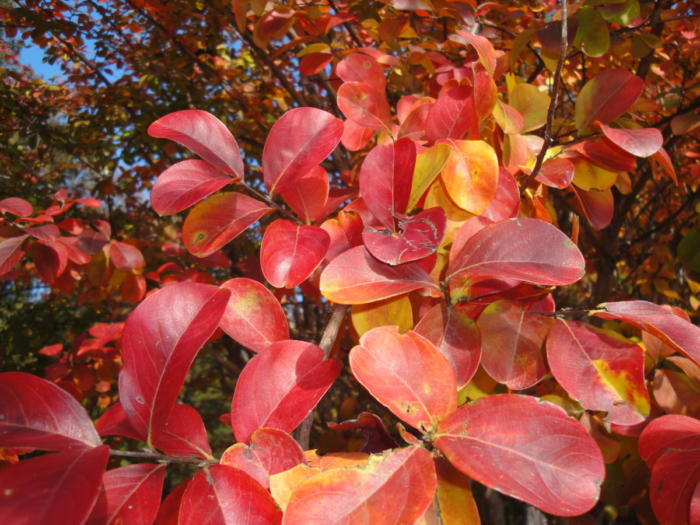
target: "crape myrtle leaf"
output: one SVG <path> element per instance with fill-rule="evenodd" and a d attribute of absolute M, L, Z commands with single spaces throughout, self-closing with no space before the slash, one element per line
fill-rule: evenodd
<path fill-rule="evenodd" d="M 489 74 L 493 75 L 497 66 L 497 58 L 495 50 L 491 42 L 483 36 L 477 35 L 465 30 L 457 30 L 455 36 L 450 38 L 456 41 L 464 43 L 465 42 L 474 47 L 481 63 Z"/>
<path fill-rule="evenodd" d="M 223 454 L 220 461 L 221 464 L 240 469 L 246 472 L 264 487 L 269 489 L 269 477 L 278 473 L 288 470 L 301 463 L 304 458 L 303 451 L 297 442 L 286 432 L 272 428 L 261 428 L 254 431 L 250 440 L 250 445 L 237 443 L 227 449 Z"/>
<path fill-rule="evenodd" d="M 606 228 L 611 222 L 614 212 L 614 197 L 611 189 L 599 190 L 594 189 L 587 191 L 572 186 L 575 198 L 583 214 L 594 229 L 599 230 Z"/>
<path fill-rule="evenodd" d="M 308 479 L 322 472 L 321 466 L 311 466 L 304 463 L 302 463 L 286 471 L 274 475 L 269 477 L 270 492 L 275 501 L 280 509 L 285 510 L 293 492 L 299 486 Z"/>
<path fill-rule="evenodd" d="M 659 151 L 663 144 L 663 136 L 659 130 L 655 128 L 629 129 L 623 128 L 613 128 L 599 122 L 599 126 L 605 137 L 617 146 L 627 152 L 638 157 L 648 157 Z"/>
<path fill-rule="evenodd" d="M 231 418 L 233 430 L 237 441 L 247 443 L 256 429 L 264 427 L 276 428 L 288 432 L 294 430 L 315 406 L 335 380 L 341 369 L 341 363 L 335 359 L 324 359 L 323 351 L 316 345 L 301 341 L 287 340 L 276 342 L 261 351 L 247 363 L 238 379 L 231 405 Z"/>
<path fill-rule="evenodd" d="M 359 430 L 365 439 L 365 443 L 361 451 L 369 454 L 381 452 L 388 449 L 396 448 L 398 445 L 387 430 L 382 420 L 377 415 L 367 412 L 361 412 L 356 419 L 348 420 L 338 423 L 328 423 L 328 429 L 339 431 L 352 430 Z"/>
<path fill-rule="evenodd" d="M 160 505 L 154 524 L 155 525 L 178 525 L 179 508 L 185 491 L 190 480 L 186 480 L 181 483 L 171 492 L 167 495 Z"/>
<path fill-rule="evenodd" d="M 476 215 L 483 213 L 488 207 L 497 193 L 499 175 L 498 160 L 495 152 L 491 146 L 482 140 L 460 140 L 450 142 L 452 150 L 445 166 L 441 174 L 442 180 L 450 197 L 460 208 Z"/>
<path fill-rule="evenodd" d="M 195 409 L 189 406 L 181 404 L 175 404 L 166 420 L 161 426 L 157 426 L 153 429 L 152 440 L 153 446 L 169 455 L 176 456 L 188 456 L 201 457 L 205 459 L 212 459 L 207 433 L 200 413 Z"/>
<path fill-rule="evenodd" d="M 352 349 L 349 360 L 353 375 L 379 402 L 386 406 L 398 417 L 415 428 L 428 431 L 457 408 L 457 386 L 451 364 L 430 341 L 413 331 L 400 335 L 395 325 L 374 328 L 360 337 L 360 344 Z"/>
<path fill-rule="evenodd" d="M 440 424 L 434 443 L 454 466 L 475 480 L 510 496 L 520 499 L 549 513 L 561 516 L 572 516 L 585 513 L 595 505 L 605 473 L 603 460 L 599 448 L 580 423 L 567 415 L 563 409 L 529 396 L 503 394 L 483 397 L 471 405 L 464 405 Z"/>
<path fill-rule="evenodd" d="M 384 92 L 378 91 L 368 84 L 357 82 L 346 82 L 341 85 L 337 92 L 337 105 L 346 117 L 361 126 L 374 130 L 391 130 L 391 111 Z"/>
<path fill-rule="evenodd" d="M 244 168 L 238 144 L 224 123 L 210 113 L 200 110 L 184 110 L 168 114 L 154 122 L 148 127 L 148 134 L 153 137 L 170 139 L 186 147 L 216 168 L 230 175 L 236 180 L 243 180 Z"/>
<path fill-rule="evenodd" d="M 575 108 L 575 122 L 579 133 L 589 132 L 592 125 L 596 120 L 606 124 L 618 118 L 628 110 L 641 94 L 644 83 L 643 79 L 627 71 L 619 69 L 605 70 L 586 83 L 576 99 Z"/>
<path fill-rule="evenodd" d="M 592 190 L 590 189 L 602 190 L 611 188 L 615 183 L 618 177 L 618 172 L 605 169 L 593 163 L 582 157 L 574 159 L 575 172 L 574 173 L 573 184 L 583 190 Z"/>
<path fill-rule="evenodd" d="M 547 186 L 561 189 L 569 186 L 574 178 L 575 166 L 569 159 L 563 158 L 554 158 L 548 160 L 543 163 L 540 173 L 536 176 L 536 180 Z"/>
<path fill-rule="evenodd" d="M 141 463 L 118 468 L 107 471 L 103 477 L 103 483 L 94 508 L 86 525 L 100 525 L 116 523 L 126 523 L 130 525 L 151 525 L 154 521 L 159 509 L 166 470 L 164 464 Z"/>
<path fill-rule="evenodd" d="M 222 330 L 244 347 L 256 352 L 265 348 L 276 341 L 289 339 L 289 331 L 287 318 L 280 304 L 273 294 L 260 282 L 245 278 L 236 278 L 223 282 L 220 287 L 229 290 L 231 294 L 225 311 L 219 325 Z"/>
<path fill-rule="evenodd" d="M 13 465 L 5 466 L 0 472 L 0 515 L 5 523 L 15 525 L 63 525 L 69 523 L 81 524 L 85 522 L 93 508 L 98 496 L 104 471 L 109 455 L 109 447 L 103 445 L 95 448 L 76 449 L 29 458 Z"/>
<path fill-rule="evenodd" d="M 26 239 L 29 238 L 29 235 L 18 235 L 0 240 L 0 276 L 10 271 L 22 258 L 25 252 L 25 251 L 22 247 Z"/>
<path fill-rule="evenodd" d="M 182 235 L 185 246 L 190 253 L 200 258 L 210 255 L 232 240 L 246 229 L 273 209 L 262 202 L 237 192 L 223 192 L 212 196 L 196 205 L 189 213 L 183 224 Z"/>
<path fill-rule="evenodd" d="M 356 213 L 351 211 L 341 210 L 336 217 L 324 221 L 321 226 L 329 235 L 331 240 L 329 248 L 326 254 L 326 260 L 331 261 L 339 254 L 351 248 L 362 244 L 362 239 L 363 223 L 361 217 Z"/>
<path fill-rule="evenodd" d="M 629 172 L 634 170 L 636 166 L 636 158 L 613 144 L 608 140 L 603 137 L 594 139 L 586 140 L 573 146 L 574 149 L 587 159 L 591 161 L 595 164 L 609 171 L 624 171 Z"/>
<path fill-rule="evenodd" d="M 599 57 L 607 53 L 610 47 L 610 35 L 608 25 L 597 8 L 590 6 L 584 6 L 576 12 L 576 16 L 578 24 L 573 44 L 581 49 L 587 56 L 594 57 Z"/>
<path fill-rule="evenodd" d="M 353 305 L 351 312 L 351 322 L 356 332 L 361 336 L 365 333 L 374 328 L 387 325 L 395 325 L 400 333 L 404 333 L 413 327 L 413 312 L 411 302 L 407 295 L 402 295 L 387 299 L 359 305 Z"/>
<path fill-rule="evenodd" d="M 455 139 L 472 138 L 475 132 L 478 134 L 478 126 L 479 122 L 476 112 L 473 91 L 469 86 L 456 86 L 441 90 L 437 100 L 430 108 L 426 121 L 425 128 L 427 138 L 431 143 L 441 139 Z"/>
<path fill-rule="evenodd" d="M 151 206 L 159 215 L 169 215 L 177 213 L 186 209 L 232 182 L 232 178 L 217 169 L 207 162 L 195 159 L 189 159 L 175 164 L 163 172 L 158 178 L 151 191 Z"/>
<path fill-rule="evenodd" d="M 430 341 L 451 364 L 455 375 L 457 388 L 460 388 L 469 382 L 477 371 L 482 355 L 480 333 L 474 320 L 469 317 L 464 309 L 458 306 L 450 307 L 441 302 L 430 309 L 421 319 L 415 327 L 415 331 Z"/>
<path fill-rule="evenodd" d="M 307 224 L 325 218 L 326 214 L 326 207 L 329 197 L 329 182 L 328 175 L 325 169 L 320 166 L 316 166 L 305 174 L 296 178 L 296 183 L 281 191 L 280 194 L 285 201 L 299 218 Z"/>
<path fill-rule="evenodd" d="M 410 139 L 404 138 L 392 144 L 375 146 L 366 156 L 359 173 L 359 194 L 374 217 L 384 226 L 390 230 L 394 230 L 394 215 L 405 213 L 411 192 L 411 184 L 416 158 L 416 150 L 414 142 Z"/>
<path fill-rule="evenodd" d="M 299 71 L 301 75 L 308 76 L 317 74 L 324 70 L 329 63 L 333 60 L 334 56 L 333 54 L 318 52 L 306 54 L 301 60 L 299 66 Z"/>
<path fill-rule="evenodd" d="M 132 426 L 121 403 L 118 401 L 110 406 L 106 410 L 95 423 L 96 430 L 98 431 L 100 436 L 108 436 L 115 435 L 127 437 L 137 440 L 141 440 L 142 436 L 139 431 Z"/>
<path fill-rule="evenodd" d="M 63 244 L 56 241 L 35 241 L 30 248 L 29 253 L 33 260 L 38 274 L 41 279 L 48 284 L 52 284 L 58 277 L 62 275 L 66 268 L 68 263 L 68 253 L 66 248 Z"/>
<path fill-rule="evenodd" d="M 186 525 L 272 525 L 281 523 L 282 516 L 270 494 L 256 481 L 242 470 L 223 465 L 214 465 L 196 473 L 185 489 L 180 506 L 178 524 Z"/>
<path fill-rule="evenodd" d="M 381 261 L 393 266 L 417 260 L 424 259 L 436 251 L 444 235 L 447 220 L 443 209 L 438 206 L 422 211 L 413 217 L 397 216 L 398 232 L 393 232 L 389 230 L 369 227 L 362 234 L 363 241 L 367 249 L 373 256 Z"/>
<path fill-rule="evenodd" d="M 72 448 L 90 448 L 99 446 L 101 441 L 90 418 L 84 408 L 67 392 L 55 384 L 33 375 L 20 372 L 8 372 L 0 374 L 0 398 L 2 402 L 0 408 L 0 448 L 29 448 L 47 450 L 62 450 Z"/>
<path fill-rule="evenodd" d="M 408 263 L 393 267 L 383 263 L 371 256 L 363 246 L 358 246 L 348 250 L 333 259 L 323 271 L 320 278 L 320 289 L 325 298 L 338 304 L 363 304 L 404 294 L 408 292 L 425 288 L 439 289 L 430 275 L 420 266 L 416 263 Z"/>
<path fill-rule="evenodd" d="M 268 282 L 277 288 L 293 288 L 307 279 L 323 260 L 330 245 L 330 237 L 326 231 L 319 227 L 314 226 L 298 225 L 283 219 L 277 219 L 268 226 L 264 234 L 260 251 L 260 263 L 263 274 Z"/>
<path fill-rule="evenodd" d="M 339 62 L 336 67 L 336 73 L 343 82 L 357 82 L 364 83 L 380 93 L 384 92 L 386 85 L 386 80 L 381 66 L 377 63 L 375 59 L 363 53 L 352 53 Z"/>
<path fill-rule="evenodd" d="M 542 220 L 529 218 L 517 218 L 498 222 L 482 229 L 470 238 L 451 262 L 447 274 L 447 279 L 462 275 L 485 277 L 489 276 L 501 279 L 512 279 L 539 285 L 561 285 L 573 283 L 580 279 L 585 273 L 585 261 L 578 247 L 562 232 L 554 226 Z"/>
<path fill-rule="evenodd" d="M 489 375 L 498 382 L 506 384 L 511 390 L 522 390 L 537 384 L 547 373 L 544 355 L 544 343 L 553 319 L 528 312 L 517 302 L 506 300 L 498 300 L 488 305 L 476 320 L 481 336 L 482 359 L 481 364 Z"/>
<path fill-rule="evenodd" d="M 412 183 L 410 195 L 406 209 L 406 213 L 410 212 L 414 209 L 421 198 L 442 170 L 447 161 L 451 151 L 450 145 L 443 143 L 439 143 L 423 150 L 417 154 L 412 179 Z"/>
<path fill-rule="evenodd" d="M 650 400 L 644 377 L 644 357 L 641 347 L 613 337 L 585 323 L 572 321 L 556 320 L 547 341 L 547 357 L 552 373 L 559 384 L 587 410 L 607 412 L 606 421 L 620 425 L 632 425 L 642 422 L 650 413 Z"/>
<path fill-rule="evenodd" d="M 366 466 L 332 469 L 309 478 L 293 492 L 285 510 L 283 524 L 288 525 L 320 525 L 329 523 L 329 516 L 337 523 L 370 523 L 378 525 L 413 523 L 422 515 L 430 504 L 436 488 L 436 476 L 430 452 L 420 447 L 409 447 L 371 456 Z"/>
<path fill-rule="evenodd" d="M 375 133 L 374 129 L 362 126 L 351 120 L 345 120 L 344 125 L 343 134 L 341 138 L 341 142 L 348 151 L 357 151 L 365 147 Z"/>
<path fill-rule="evenodd" d="M 671 178 L 677 186 L 679 183 L 673 162 L 665 148 L 662 147 L 650 157 L 653 159 L 652 167 L 654 170 L 654 174 L 657 174 L 657 170 L 653 168 L 658 165 L 662 171 L 664 173 L 671 177 Z"/>
<path fill-rule="evenodd" d="M 109 252 L 110 258 L 115 267 L 120 270 L 127 271 L 137 270 L 143 268 L 145 265 L 145 261 L 143 256 L 139 249 L 132 245 L 127 243 L 111 240 L 109 247 Z"/>
<path fill-rule="evenodd" d="M 598 305 L 603 311 L 593 311 L 594 315 L 608 319 L 617 319 L 622 320 L 650 333 L 700 365 L 700 328 L 660 306 L 646 301 L 634 300 L 630 301 L 609 302 Z"/>
<path fill-rule="evenodd" d="M 40 240 L 49 242 L 55 240 L 60 234 L 60 230 L 58 226 L 54 224 L 46 224 L 38 226 L 29 228 L 21 227 L 20 229 L 24 232 L 30 235 L 34 238 Z"/>
<path fill-rule="evenodd" d="M 455 468 L 443 458 L 435 457 L 434 462 L 437 475 L 437 488 L 433 502 L 419 521 L 414 525 L 477 525 L 481 523 L 477 506 L 470 485 L 470 479 Z"/>
<path fill-rule="evenodd" d="M 18 217 L 25 217 L 30 216 L 33 212 L 33 205 L 24 199 L 16 197 L 10 197 L 0 200 L 0 212 L 6 213 L 10 213 Z"/>
<path fill-rule="evenodd" d="M 216 329 L 226 307 L 230 292 L 208 285 L 191 282 L 173 283 L 147 297 L 129 316 L 125 325 L 122 340 L 122 351 L 123 367 L 119 375 L 119 385 L 120 401 L 131 425 L 150 445 L 154 428 L 164 424 L 172 410 L 187 373 L 198 351 Z"/>
<path fill-rule="evenodd" d="M 700 479 L 700 421 L 689 417 L 680 415 L 666 415 L 652 421 L 643 431 L 639 440 L 639 453 L 652 470 L 650 485 L 650 498 L 654 512 L 660 523 L 671 525 L 681 525 L 693 523 L 690 519 L 691 503 L 694 499 Z"/>
<path fill-rule="evenodd" d="M 537 86 L 519 81 L 510 91 L 508 97 L 509 104 L 517 110 L 522 116 L 524 120 L 523 128 L 523 132 L 528 132 L 542 127 L 546 121 L 546 117 L 550 102 L 550 98 L 546 91 L 541 91 Z"/>
<path fill-rule="evenodd" d="M 282 191 L 297 182 L 298 177 L 305 175 L 323 161 L 335 148 L 339 142 L 343 132 L 343 122 L 324 110 L 308 107 L 301 107 L 287 111 L 273 125 L 268 135 L 263 149 L 262 160 L 264 180 L 270 194 Z"/>
<path fill-rule="evenodd" d="M 522 132 L 524 123 L 523 117 L 518 110 L 498 99 L 495 108 L 494 106 L 493 114 L 497 124 L 502 129 L 505 134 L 518 134 Z"/>

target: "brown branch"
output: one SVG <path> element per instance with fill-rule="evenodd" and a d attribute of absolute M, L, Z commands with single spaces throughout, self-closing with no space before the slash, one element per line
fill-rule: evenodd
<path fill-rule="evenodd" d="M 567 8 L 567 0 L 562 0 L 562 17 L 561 40 L 560 56 L 555 71 L 552 89 L 552 98 L 548 109 L 545 129 L 544 134 L 544 141 L 541 149 L 536 159 L 535 165 L 532 171 L 524 180 L 521 187 L 521 194 L 523 194 L 530 184 L 535 180 L 541 169 L 547 150 L 553 144 L 552 128 L 558 102 L 559 94 L 559 86 L 561 82 L 561 75 L 568 47 L 568 31 Z"/>
<path fill-rule="evenodd" d="M 347 22 L 343 22 L 342 25 L 346 30 L 357 47 L 364 47 L 364 45 L 352 26 Z M 339 15 L 339 10 L 337 6 L 333 0 L 328 0 L 330 7 Z"/>
<path fill-rule="evenodd" d="M 192 457 L 178 456 L 170 456 L 155 452 L 151 452 L 145 451 L 141 452 L 135 451 L 126 451 L 110 449 L 110 456 L 152 460 L 158 462 L 171 463 L 188 464 L 203 467 L 209 465 L 214 465 L 219 463 L 216 459 L 208 459 Z"/>
<path fill-rule="evenodd" d="M 338 335 L 340 328 L 344 320 L 348 307 L 345 305 L 335 305 L 329 320 L 325 328 L 318 346 L 323 350 L 325 359 L 329 357 L 332 348 Z M 311 428 L 313 423 L 315 411 L 312 411 L 301 424 L 294 433 L 296 438 L 303 450 L 307 450 L 309 446 Z"/>

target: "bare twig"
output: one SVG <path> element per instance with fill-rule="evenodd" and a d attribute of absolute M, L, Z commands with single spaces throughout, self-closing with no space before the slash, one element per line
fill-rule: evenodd
<path fill-rule="evenodd" d="M 560 56 L 555 71 L 552 89 L 552 98 L 548 109 L 545 129 L 544 134 L 544 141 L 541 149 L 536 159 L 535 165 L 532 171 L 523 181 L 521 188 L 521 195 L 528 187 L 540 172 L 547 151 L 553 142 L 552 130 L 554 118 L 556 112 L 559 96 L 559 88 L 561 81 L 561 75 L 568 48 L 568 31 L 567 8 L 567 0 L 562 0 L 562 17 L 561 40 Z"/>
<path fill-rule="evenodd" d="M 330 318 L 325 328 L 319 343 L 320 348 L 323 350 L 325 358 L 329 357 L 330 353 L 346 314 L 348 307 L 344 305 L 335 305 Z M 303 450 L 307 450 L 309 446 L 311 428 L 313 423 L 315 411 L 312 411 L 295 431 L 295 436 Z"/>
<path fill-rule="evenodd" d="M 133 458 L 153 460 L 158 462 L 188 464 L 202 467 L 204 466 L 217 464 L 218 462 L 215 458 L 208 459 L 192 457 L 178 456 L 170 456 L 154 452 L 145 451 L 141 452 L 137 451 L 126 451 L 110 449 L 110 456 Z"/>

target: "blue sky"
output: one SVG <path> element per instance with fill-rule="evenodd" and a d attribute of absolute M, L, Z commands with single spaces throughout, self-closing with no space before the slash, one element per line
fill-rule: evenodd
<path fill-rule="evenodd" d="M 19 54 L 21 63 L 30 67 L 40 76 L 44 79 L 48 80 L 55 76 L 61 76 L 62 72 L 59 66 L 41 62 L 45 56 L 42 48 L 39 47 L 30 42 L 26 46 L 21 48 Z"/>

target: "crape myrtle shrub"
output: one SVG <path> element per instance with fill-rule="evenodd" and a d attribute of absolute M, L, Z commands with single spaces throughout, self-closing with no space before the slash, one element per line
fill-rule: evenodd
<path fill-rule="evenodd" d="M 696 494 L 700 480 L 700 331 L 688 317 L 698 307 L 700 235 L 696 216 L 698 108 L 696 14 L 692 2 L 491 3 L 433 1 L 284 3 L 234 2 L 16 2 L 3 7 L 2 115 L 0 260 L 7 333 L 0 378 L 0 515 L 10 523 L 477 523 L 504 520 L 504 494 L 554 516 L 685 524 L 700 521 Z M 40 80 L 18 62 L 16 48 L 31 39 L 64 74 L 53 82 Z M 27 295 L 40 281 L 48 287 L 46 297 Z M 27 336 L 30 312 L 42 312 Z"/>

